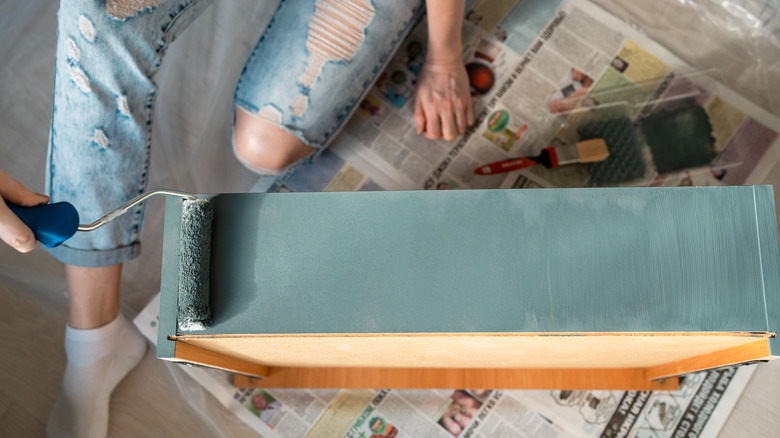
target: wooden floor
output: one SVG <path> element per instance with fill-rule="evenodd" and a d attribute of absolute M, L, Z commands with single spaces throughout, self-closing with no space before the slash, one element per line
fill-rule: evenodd
<path fill-rule="evenodd" d="M 11 263 L 20 261 L 4 244 L 0 252 L 0 373 L 0 437 L 42 437 L 49 411 L 59 391 L 65 364 L 63 341 L 67 307 L 62 269 L 50 256 L 39 250 L 23 257 L 36 260 L 36 266 L 43 268 L 33 273 Z M 145 358 L 116 389 L 111 400 L 109 437 L 138 437 L 171 436 L 206 437 L 223 436 L 209 424 L 213 423 L 228 436 L 251 437 L 258 436 L 237 419 L 174 365 L 155 359 L 155 349 L 150 345 Z M 208 410 L 208 415 L 197 412 L 187 402 L 185 398 L 201 402 Z M 182 393 L 178 388 L 176 381 L 182 382 L 190 391 Z M 125 314 L 132 317 L 132 312 L 125 308 Z M 26 284 L 20 284 L 16 279 L 21 277 Z"/>
<path fill-rule="evenodd" d="M 0 246 L 0 381 L 0 437 L 42 437 L 49 410 L 58 393 L 65 362 L 63 338 L 67 316 L 64 279 L 59 264 L 42 251 L 37 250 L 21 259 L 5 246 Z M 186 436 L 193 438 L 223 436 L 250 437 L 256 435 L 219 404 L 173 365 L 156 359 L 151 347 L 140 365 L 118 386 L 111 399 L 109 437 Z M 780 361 L 759 365 L 742 397 L 724 427 L 721 437 L 772 436 L 780 429 L 780 378 Z M 199 412 L 184 400 L 191 399 L 208 413 Z M 34 262 L 35 272 L 26 271 L 21 262 Z M 182 392 L 176 382 L 182 382 Z M 124 309 L 130 317 L 132 310 Z"/>

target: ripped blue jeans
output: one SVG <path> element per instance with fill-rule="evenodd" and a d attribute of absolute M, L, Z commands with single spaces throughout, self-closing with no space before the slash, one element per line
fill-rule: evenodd
<path fill-rule="evenodd" d="M 171 42 L 211 4 L 212 0 L 62 0 L 59 12 L 54 92 L 46 184 L 51 200 L 72 202 L 83 218 L 98 218 L 147 190 L 153 112 L 156 89 L 153 79 Z M 317 151 L 295 165 L 309 164 L 346 122 L 422 12 L 422 0 L 279 0 L 272 19 L 250 54 L 235 87 L 234 104 L 291 132 Z M 49 250 L 58 260 L 71 265 L 97 267 L 126 262 L 138 255 L 144 211 L 140 205 L 98 230 L 78 234 L 59 247 Z M 230 141 L 227 137 L 225 151 L 229 153 Z"/>

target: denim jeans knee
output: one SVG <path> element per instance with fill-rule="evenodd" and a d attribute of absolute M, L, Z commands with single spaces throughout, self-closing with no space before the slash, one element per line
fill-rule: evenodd
<path fill-rule="evenodd" d="M 412 27 L 420 18 L 424 9 L 421 0 L 312 0 L 304 2 L 281 1 L 271 22 L 248 58 L 236 85 L 234 104 L 268 121 L 280 126 L 317 150 L 314 154 L 300 161 L 297 165 L 310 164 L 345 124 Z"/>

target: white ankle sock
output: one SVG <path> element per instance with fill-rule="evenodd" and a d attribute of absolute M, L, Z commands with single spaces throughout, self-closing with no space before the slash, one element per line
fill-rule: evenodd
<path fill-rule="evenodd" d="M 104 438 L 108 431 L 108 419 L 110 395 L 119 382 L 140 362 L 146 352 L 146 342 L 135 326 L 120 313 L 114 321 L 95 329 L 79 330 L 66 326 L 65 343 L 67 361 L 61 393 L 52 408 L 47 425 L 46 432 L 48 437 L 67 437 Z"/>

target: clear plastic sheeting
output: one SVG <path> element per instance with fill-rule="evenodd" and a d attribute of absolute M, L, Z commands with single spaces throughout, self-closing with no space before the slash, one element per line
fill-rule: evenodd
<path fill-rule="evenodd" d="M 653 1 L 595 0 L 594 2 L 615 15 L 632 24 L 698 70 L 705 70 L 717 80 L 775 115 L 780 117 L 780 0 L 677 0 Z"/>
<path fill-rule="evenodd" d="M 197 417 L 202 419 L 208 428 L 207 436 L 225 438 L 247 436 L 256 436 L 256 433 L 240 420 L 234 413 L 223 406 L 195 380 L 184 371 L 185 365 L 165 362 L 165 366 L 169 373 L 179 392 L 191 407 Z M 225 378 L 229 378 L 228 373 L 224 373 Z"/>
<path fill-rule="evenodd" d="M 244 60 L 272 15 L 275 1 L 242 0 L 217 3 L 208 9 L 172 46 L 155 80 L 159 88 L 155 111 L 152 161 L 149 188 L 162 187 L 196 193 L 248 191 L 259 178 L 236 162 L 231 152 L 231 105 L 234 85 Z M 780 117 L 780 0 L 661 0 L 653 1 L 595 0 L 597 4 L 638 28 L 699 71 L 711 72 L 714 78 L 775 115 Z M 57 5 L 47 0 L 5 0 L 0 5 L 0 138 L 0 167 L 36 192 L 43 192 L 48 134 L 50 123 Z M 149 430 L 168 431 L 180 436 L 183 430 L 190 436 L 255 436 L 252 431 L 181 370 L 181 365 L 161 364 L 149 355 L 130 377 L 136 385 L 124 387 L 112 401 L 112 433 L 117 429 L 143 423 Z M 60 307 L 55 314 L 65 321 L 64 269 L 41 249 L 22 257 L 0 243 L 0 284 L 23 291 L 35 291 L 37 304 Z M 163 201 L 154 199 L 147 204 L 141 257 L 126 265 L 121 290 L 126 313 L 132 317 L 159 291 L 162 250 Z M 52 402 L 59 390 L 58 384 L 42 390 Z M 29 343 L 52 335 L 48 332 L 29 333 Z M 174 426 L 179 422 L 189 422 L 182 430 Z M 58 352 L 61 364 L 64 369 L 64 354 Z M 186 402 L 191 412 L 180 411 Z"/>

